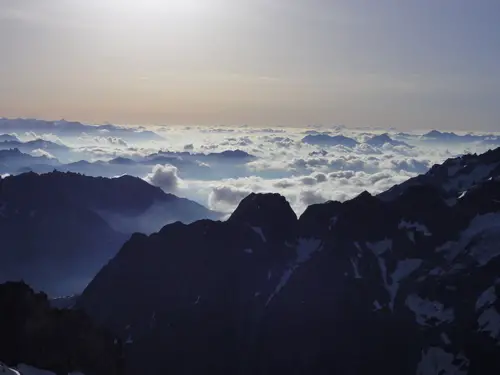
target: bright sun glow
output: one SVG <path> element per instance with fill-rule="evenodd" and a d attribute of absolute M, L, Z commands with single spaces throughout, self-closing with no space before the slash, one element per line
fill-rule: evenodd
<path fill-rule="evenodd" d="M 207 3 L 207 0 L 118 0 L 113 0 L 116 4 L 116 6 L 126 11 L 149 12 L 167 12 L 186 13 L 199 12 L 203 7 L 203 3 Z"/>
<path fill-rule="evenodd" d="M 105 16 L 112 22 L 118 22 L 124 25 L 134 25 L 135 27 L 139 24 L 147 25 L 150 22 L 156 22 L 160 20 L 171 25 L 174 24 L 187 26 L 202 22 L 211 12 L 218 8 L 215 4 L 217 4 L 218 0 L 87 0 L 87 7 L 91 4 L 92 12 Z"/>

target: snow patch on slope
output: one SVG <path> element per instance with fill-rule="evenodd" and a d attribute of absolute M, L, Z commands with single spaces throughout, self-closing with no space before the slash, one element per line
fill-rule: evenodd
<path fill-rule="evenodd" d="M 353 267 L 354 277 L 357 279 L 362 279 L 362 277 L 359 271 L 358 265 L 359 261 L 357 258 L 350 258 L 350 261 Z"/>
<path fill-rule="evenodd" d="M 317 239 L 304 238 L 300 238 L 297 245 L 296 250 L 297 256 L 296 263 L 301 264 L 307 261 L 311 258 L 312 254 L 318 250 L 319 250 L 321 244 L 321 240 Z"/>
<path fill-rule="evenodd" d="M 422 259 L 408 259 L 398 262 L 395 270 L 391 276 L 392 285 L 386 285 L 386 289 L 387 289 L 391 297 L 390 302 L 390 307 L 392 311 L 394 308 L 394 303 L 399 289 L 399 285 L 402 280 L 407 277 L 419 268 L 422 263 Z"/>
<path fill-rule="evenodd" d="M 407 231 L 406 233 L 409 240 L 413 243 L 415 243 L 415 237 L 414 232 L 410 231 Z"/>
<path fill-rule="evenodd" d="M 262 228 L 258 227 L 252 227 L 252 228 L 255 232 L 256 233 L 260 236 L 263 242 L 266 243 L 267 241 L 267 240 L 263 232 Z"/>
<path fill-rule="evenodd" d="M 430 326 L 432 325 L 428 322 L 434 319 L 437 321 L 435 325 L 439 325 L 443 323 L 450 323 L 455 319 L 454 312 L 452 308 L 445 309 L 444 305 L 440 302 L 423 299 L 419 296 L 415 294 L 411 294 L 406 299 L 405 304 L 415 314 L 417 323 L 423 326 Z"/>
<path fill-rule="evenodd" d="M 430 347 L 426 352 L 422 351 L 422 357 L 417 368 L 417 375 L 468 375 L 469 360 L 462 354 L 456 356 L 443 350 L 442 348 L 436 347 Z"/>
<path fill-rule="evenodd" d="M 478 324 L 480 328 L 478 332 L 488 332 L 492 338 L 496 339 L 500 339 L 500 314 L 494 307 L 490 307 L 481 314 L 478 319 Z"/>
<path fill-rule="evenodd" d="M 451 341 L 449 337 L 446 333 L 442 332 L 440 335 L 441 340 L 442 340 L 445 345 L 451 345 L 452 342 Z"/>
<path fill-rule="evenodd" d="M 442 187 L 447 191 L 455 191 L 461 189 L 467 189 L 476 183 L 485 179 L 498 165 L 498 163 L 494 163 L 489 165 L 480 164 L 475 166 L 469 174 L 461 173 L 456 175 L 452 178 L 447 181 Z"/>
<path fill-rule="evenodd" d="M 461 233 L 457 242 L 450 241 L 436 248 L 436 252 L 443 252 L 446 260 L 450 262 L 454 260 L 474 239 L 481 239 L 468 249 L 471 255 L 480 265 L 484 265 L 500 254 L 500 247 L 496 245 L 500 237 L 500 213 L 489 213 L 482 215 L 478 215 L 470 222 L 468 227 Z"/>
<path fill-rule="evenodd" d="M 490 306 L 497 301 L 497 297 L 495 289 L 495 286 L 491 286 L 491 287 L 485 290 L 479 297 L 476 303 L 475 309 L 478 311 L 483 308 L 487 306 Z"/>
<path fill-rule="evenodd" d="M 317 251 L 321 250 L 321 240 L 312 238 L 300 238 L 295 248 L 296 256 L 295 260 L 283 274 L 279 282 L 274 291 L 267 300 L 266 307 L 270 302 L 279 292 L 287 283 L 295 270 L 302 264 L 309 260 L 313 254 Z"/>
<path fill-rule="evenodd" d="M 433 235 L 431 233 L 425 225 L 417 222 L 412 222 L 402 219 L 398 226 L 398 229 L 402 229 L 413 230 L 421 233 L 425 236 L 429 236 Z"/>
<path fill-rule="evenodd" d="M 11 375 L 55 375 L 55 373 L 46 370 L 42 370 L 25 364 L 20 364 L 15 368 L 11 368 L 4 364 L 0 362 L 0 374 Z M 82 373 L 78 372 L 72 372 L 67 375 L 83 375 Z"/>
<path fill-rule="evenodd" d="M 397 263 L 395 271 L 390 275 L 390 283 L 388 277 L 387 267 L 383 258 L 379 256 L 376 257 L 378 261 L 384 286 L 388 293 L 390 297 L 389 306 L 392 312 L 394 309 L 394 305 L 398 290 L 399 290 L 400 283 L 402 280 L 410 275 L 419 268 L 423 261 L 420 259 L 406 259 Z M 380 244 L 379 246 L 372 247 L 372 251 L 376 254 L 383 248 Z M 392 247 L 392 241 L 390 241 L 391 245 Z M 385 249 L 382 253 L 386 251 Z"/>
<path fill-rule="evenodd" d="M 20 375 L 18 371 L 11 368 L 7 367 L 8 366 L 0 362 L 0 374 L 11 375 Z"/>
<path fill-rule="evenodd" d="M 367 242 L 366 245 L 376 256 L 379 256 L 392 249 L 392 240 L 390 239 L 386 239 L 378 242 L 370 243 Z"/>

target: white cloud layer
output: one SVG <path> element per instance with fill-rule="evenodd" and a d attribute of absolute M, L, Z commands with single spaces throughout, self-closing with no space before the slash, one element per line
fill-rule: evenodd
<path fill-rule="evenodd" d="M 33 156 L 38 157 L 45 157 L 51 159 L 57 159 L 52 154 L 45 150 L 41 149 L 36 149 L 31 152 L 32 157 Z"/>
<path fill-rule="evenodd" d="M 382 192 L 397 184 L 426 171 L 435 164 L 466 152 L 479 153 L 496 146 L 498 134 L 482 134 L 453 136 L 434 133 L 424 138 L 422 133 L 400 133 L 394 130 L 389 131 L 369 129 L 348 129 L 341 126 L 297 128 L 208 127 L 195 126 L 187 127 L 167 126 L 150 128 L 163 137 L 148 142 L 141 138 L 133 139 L 131 134 L 124 140 L 111 128 L 99 136 L 83 133 L 66 137 L 59 135 L 27 133 L 22 136 L 23 140 L 40 138 L 65 143 L 73 148 L 67 157 L 73 161 L 84 159 L 92 162 L 103 161 L 92 173 L 97 176 L 104 171 L 109 175 L 133 174 L 168 192 L 195 200 L 217 211 L 231 212 L 246 195 L 252 192 L 278 192 L 286 197 L 299 215 L 308 205 L 331 200 L 347 200 L 366 190 L 374 194 Z M 323 135 L 324 142 L 312 144 L 302 141 L 305 137 Z M 32 155 L 53 157 L 47 150 L 33 150 Z M 228 150 L 240 150 L 255 157 L 246 157 L 240 153 L 221 153 Z M 106 163 L 114 158 L 126 158 L 118 163 Z"/>
<path fill-rule="evenodd" d="M 64 143 L 61 139 L 61 138 L 56 135 L 49 133 L 39 134 L 34 131 L 28 131 L 30 132 L 26 132 L 22 135 L 19 138 L 24 141 L 43 140 L 53 142 L 62 145 L 64 145 Z"/>

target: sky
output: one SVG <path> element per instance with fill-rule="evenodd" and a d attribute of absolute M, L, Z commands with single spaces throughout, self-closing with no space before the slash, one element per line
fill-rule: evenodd
<path fill-rule="evenodd" d="M 500 130 L 500 47 L 500 2 L 496 0 L 335 0 L 0 0 L 0 117 L 62 118 L 97 123 L 109 122 L 122 124 L 294 126 L 343 124 L 349 127 L 364 126 L 405 129 Z"/>

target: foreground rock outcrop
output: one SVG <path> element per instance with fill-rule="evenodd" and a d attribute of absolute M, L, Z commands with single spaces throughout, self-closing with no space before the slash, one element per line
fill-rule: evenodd
<path fill-rule="evenodd" d="M 42 293 L 35 293 L 30 287 L 23 283 L 6 283 L 0 285 L 0 361 L 11 367 L 25 364 L 39 369 L 51 371 L 57 375 L 66 375 L 71 372 L 80 372 L 86 375 L 121 375 L 123 366 L 122 347 L 121 341 L 115 339 L 112 335 L 97 327 L 84 311 L 52 309 L 46 295 Z"/>

